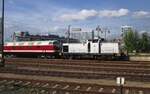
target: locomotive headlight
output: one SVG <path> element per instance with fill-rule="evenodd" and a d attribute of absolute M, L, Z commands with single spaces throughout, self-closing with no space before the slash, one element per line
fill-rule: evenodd
<path fill-rule="evenodd" d="M 60 51 L 59 56 L 62 56 L 62 53 Z"/>

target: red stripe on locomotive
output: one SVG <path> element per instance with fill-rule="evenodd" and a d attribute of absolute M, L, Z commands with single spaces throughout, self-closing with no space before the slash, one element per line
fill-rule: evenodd
<path fill-rule="evenodd" d="M 21 52 L 27 52 L 25 51 L 29 52 L 30 49 L 30 52 L 36 52 L 36 51 L 39 52 L 37 51 L 42 52 L 56 52 L 57 51 L 57 47 L 54 45 L 43 45 L 41 46 L 4 46 L 4 52 L 14 52 L 12 51 L 17 52 L 15 51 Z M 19 50 L 20 51 L 18 51 L 18 50 Z M 32 51 L 32 50 L 33 50 L 34 51 Z M 46 51 L 47 50 L 49 51 Z"/>

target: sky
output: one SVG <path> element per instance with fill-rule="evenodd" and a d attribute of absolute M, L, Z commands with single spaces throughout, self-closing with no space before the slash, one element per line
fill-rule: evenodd
<path fill-rule="evenodd" d="M 6 41 L 11 39 L 11 35 L 15 32 L 22 31 L 28 31 L 32 34 L 49 34 L 47 33 L 55 32 L 60 35 L 64 35 L 67 29 L 67 25 L 71 25 L 71 28 L 82 28 L 82 32 L 89 32 L 93 30 L 99 25 L 102 29 L 106 28 L 110 30 L 111 34 L 110 36 L 115 37 L 119 36 L 121 32 L 121 26 L 126 25 L 132 26 L 140 32 L 150 31 L 150 0 L 5 0 L 5 39 Z"/>

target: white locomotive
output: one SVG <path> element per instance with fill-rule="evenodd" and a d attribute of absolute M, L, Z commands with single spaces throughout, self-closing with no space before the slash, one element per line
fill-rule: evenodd
<path fill-rule="evenodd" d="M 109 57 L 107 56 L 111 57 L 116 56 L 114 57 L 120 56 L 121 51 L 120 53 L 119 43 L 115 42 L 117 43 L 113 42 L 114 43 L 110 42 L 103 42 L 99 39 L 94 39 L 96 40 L 88 40 L 84 43 L 64 43 L 62 49 L 63 57 L 68 58 L 78 58 L 85 57 L 98 58 L 106 56 Z"/>

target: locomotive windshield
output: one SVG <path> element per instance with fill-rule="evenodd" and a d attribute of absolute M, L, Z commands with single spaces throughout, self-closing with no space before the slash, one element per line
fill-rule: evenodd
<path fill-rule="evenodd" d="M 58 41 L 54 41 L 53 44 L 55 45 L 59 45 L 59 42 Z"/>
<path fill-rule="evenodd" d="M 50 41 L 49 44 L 53 44 L 54 43 Z"/>
<path fill-rule="evenodd" d="M 61 46 L 59 41 L 55 41 L 54 40 L 53 45 L 56 46 L 59 50 Z"/>

